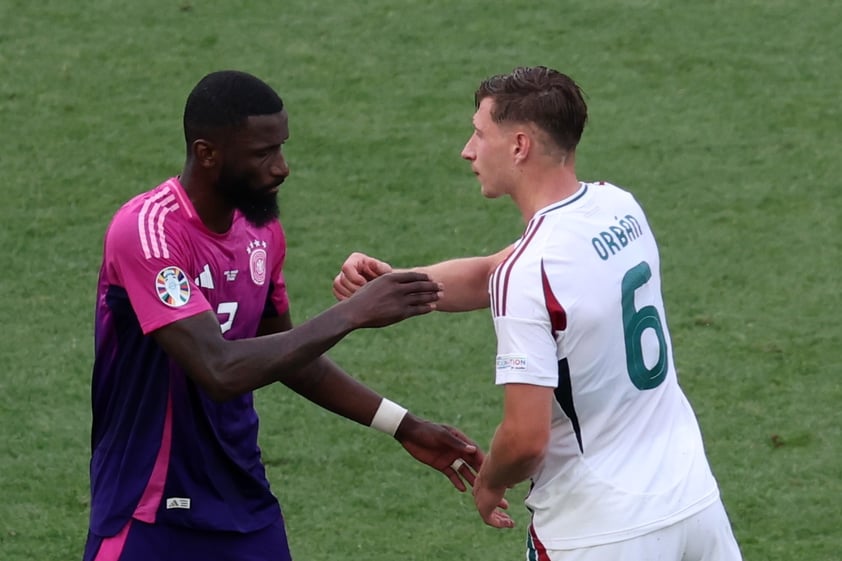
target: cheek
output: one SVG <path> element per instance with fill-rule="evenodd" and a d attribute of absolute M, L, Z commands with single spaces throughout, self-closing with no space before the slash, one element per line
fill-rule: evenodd
<path fill-rule="evenodd" d="M 477 158 L 482 159 L 485 165 L 493 165 L 495 162 L 495 157 L 493 151 L 488 144 L 482 144 L 477 147 Z"/>

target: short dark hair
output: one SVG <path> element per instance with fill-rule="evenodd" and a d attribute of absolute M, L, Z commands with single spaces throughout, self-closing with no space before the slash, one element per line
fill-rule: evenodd
<path fill-rule="evenodd" d="M 234 70 L 225 70 L 211 73 L 203 77 L 192 90 L 187 99 L 183 117 L 185 140 L 189 146 L 195 140 L 215 129 L 235 128 L 244 123 L 249 116 L 274 114 L 283 111 L 283 102 L 279 95 L 264 81 L 248 73 Z"/>
<path fill-rule="evenodd" d="M 492 76 L 483 81 L 475 93 L 475 103 L 478 108 L 483 99 L 490 98 L 495 102 L 490 116 L 496 123 L 509 122 L 526 122 L 533 123 L 548 134 L 563 150 L 574 151 L 580 139 L 587 119 L 587 108 L 582 90 L 569 76 L 544 66 L 517 67 L 511 73 Z"/>

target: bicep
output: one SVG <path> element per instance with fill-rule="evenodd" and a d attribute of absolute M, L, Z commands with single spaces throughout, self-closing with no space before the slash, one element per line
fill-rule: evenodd
<path fill-rule="evenodd" d="M 537 449 L 541 447 L 548 441 L 552 417 L 552 405 L 554 397 L 553 388 L 528 384 L 512 383 L 505 385 L 504 398 L 504 422 L 509 432 L 516 435 L 518 439 L 533 440 Z"/>
<path fill-rule="evenodd" d="M 224 346 L 226 342 L 223 337 L 217 317 L 212 311 L 205 311 L 189 317 L 170 323 L 151 332 L 151 336 L 170 358 L 176 362 L 195 382 L 204 387 L 212 386 L 215 381 L 214 373 L 224 361 Z"/>

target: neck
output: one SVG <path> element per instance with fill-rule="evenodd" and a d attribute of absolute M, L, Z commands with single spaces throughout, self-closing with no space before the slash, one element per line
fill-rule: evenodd
<path fill-rule="evenodd" d="M 538 210 L 569 197 L 579 190 L 580 184 L 571 165 L 565 165 L 550 169 L 542 170 L 536 170 L 531 173 L 526 172 L 522 175 L 523 179 L 510 196 L 518 207 L 525 223 L 529 222 Z"/>
<path fill-rule="evenodd" d="M 229 230 L 233 222 L 234 208 L 227 204 L 215 191 L 210 181 L 199 173 L 195 173 L 190 165 L 185 165 L 179 180 L 194 208 L 197 214 L 208 229 L 216 233 L 224 233 Z"/>

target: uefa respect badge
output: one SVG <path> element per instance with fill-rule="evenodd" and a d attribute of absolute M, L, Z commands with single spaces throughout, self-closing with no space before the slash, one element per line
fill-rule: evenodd
<path fill-rule="evenodd" d="M 520 354 L 502 354 L 496 356 L 496 371 L 500 372 L 523 371 L 527 370 L 527 356 Z"/>

